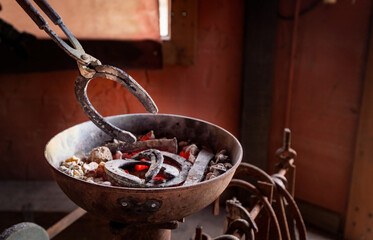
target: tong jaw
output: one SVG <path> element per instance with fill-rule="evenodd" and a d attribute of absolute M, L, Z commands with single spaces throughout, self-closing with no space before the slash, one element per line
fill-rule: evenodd
<path fill-rule="evenodd" d="M 97 59 L 88 54 L 84 54 L 83 57 L 83 58 L 87 59 L 87 64 L 83 64 L 79 62 L 77 62 L 77 64 L 79 71 L 80 75 L 84 77 L 85 78 L 93 78 L 96 73 L 95 66 L 101 65 L 101 62 Z"/>

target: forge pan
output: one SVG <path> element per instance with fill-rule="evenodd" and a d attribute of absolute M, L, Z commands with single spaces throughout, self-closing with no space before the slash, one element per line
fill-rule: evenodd
<path fill-rule="evenodd" d="M 46 146 L 45 157 L 53 172 L 54 178 L 66 195 L 79 206 L 91 213 L 116 221 L 126 223 L 160 223 L 180 219 L 202 209 L 212 202 L 222 193 L 229 183 L 242 158 L 242 148 L 238 140 L 227 131 L 213 124 L 197 119 L 174 115 L 158 114 L 129 114 L 110 117 L 105 119 L 118 127 L 136 134 L 143 134 L 153 129 L 156 136 L 169 137 L 175 137 L 179 140 L 188 140 L 211 147 L 215 152 L 222 149 L 227 149 L 233 162 L 233 166 L 230 170 L 216 178 L 193 185 L 163 188 L 132 188 L 105 186 L 86 182 L 67 175 L 58 170 L 59 163 L 72 156 L 88 152 L 93 148 L 102 144 L 111 138 L 90 122 L 86 122 L 67 129 L 53 137 Z"/>

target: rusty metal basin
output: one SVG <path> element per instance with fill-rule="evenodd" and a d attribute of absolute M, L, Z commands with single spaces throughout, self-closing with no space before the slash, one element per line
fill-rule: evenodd
<path fill-rule="evenodd" d="M 136 134 L 142 134 L 154 129 L 156 136 L 169 137 L 175 137 L 179 140 L 190 140 L 210 147 L 215 151 L 227 148 L 233 162 L 233 167 L 225 173 L 213 179 L 189 186 L 184 186 L 160 188 L 129 188 L 98 185 L 74 178 L 65 174 L 58 170 L 59 163 L 72 156 L 88 152 L 93 148 L 102 144 L 111 138 L 90 122 L 85 122 L 67 129 L 58 134 L 50 140 L 45 149 L 45 157 L 53 172 L 54 177 L 60 187 L 69 198 L 79 206 L 91 213 L 116 221 L 126 223 L 160 223 L 180 219 L 204 208 L 216 199 L 228 185 L 241 161 L 243 152 L 239 141 L 227 131 L 217 126 L 202 120 L 182 116 L 163 114 L 130 114 L 110 117 L 105 119 L 118 127 Z"/>

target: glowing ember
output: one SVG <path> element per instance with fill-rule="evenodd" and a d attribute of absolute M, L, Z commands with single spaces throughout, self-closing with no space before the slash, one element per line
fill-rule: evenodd
<path fill-rule="evenodd" d="M 165 179 L 163 176 L 159 175 L 158 175 L 152 179 L 155 181 L 159 181 Z"/>
<path fill-rule="evenodd" d="M 135 165 L 135 169 L 136 171 L 140 171 L 150 168 L 148 166 L 144 165 Z M 139 160 L 142 161 L 147 161 L 149 160 L 143 159 Z"/>
<path fill-rule="evenodd" d="M 188 152 L 182 151 L 179 153 L 180 156 L 186 158 L 184 159 L 188 159 L 190 155 Z"/>

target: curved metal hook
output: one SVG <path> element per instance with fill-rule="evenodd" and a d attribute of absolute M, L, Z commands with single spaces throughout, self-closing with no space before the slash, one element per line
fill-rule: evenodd
<path fill-rule="evenodd" d="M 80 104 L 86 114 L 94 124 L 110 136 L 114 138 L 128 143 L 132 143 L 136 142 L 136 137 L 130 132 L 121 129 L 107 122 L 95 109 L 90 102 L 87 95 L 87 87 L 89 82 L 93 79 L 99 77 L 112 80 L 118 82 L 129 90 L 142 104 L 147 111 L 153 113 L 157 113 L 158 110 L 156 105 L 148 93 L 130 76 L 126 73 L 120 69 L 111 66 L 105 65 L 97 65 L 99 66 L 94 66 L 95 74 L 92 74 L 92 77 L 86 78 L 82 76 L 78 76 L 75 83 L 75 91 L 76 97 Z"/>

